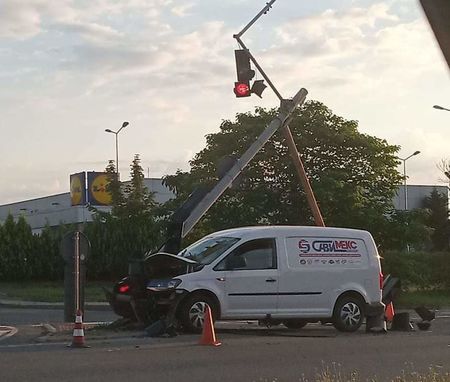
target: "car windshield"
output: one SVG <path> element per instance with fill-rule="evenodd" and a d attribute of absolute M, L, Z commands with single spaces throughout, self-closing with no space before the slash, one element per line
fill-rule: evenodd
<path fill-rule="evenodd" d="M 180 252 L 177 256 L 178 256 L 194 260 L 198 263 L 203 265 L 210 264 L 238 241 L 239 241 L 239 238 L 229 237 L 217 237 L 215 238 L 207 238 L 195 243 L 189 247 Z"/>

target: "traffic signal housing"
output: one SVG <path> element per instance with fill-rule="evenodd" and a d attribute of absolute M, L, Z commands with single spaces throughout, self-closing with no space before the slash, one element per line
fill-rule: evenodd
<path fill-rule="evenodd" d="M 241 49 L 239 50 L 235 50 L 235 55 L 237 75 L 237 82 L 235 82 L 234 91 L 236 97 L 247 97 L 251 95 L 250 81 L 255 75 L 255 71 L 251 69 L 250 57 L 246 50 Z"/>
<path fill-rule="evenodd" d="M 250 90 L 251 92 L 251 93 L 255 94 L 261 98 L 262 98 L 261 94 L 267 86 L 264 84 L 264 80 L 255 80 Z"/>
<path fill-rule="evenodd" d="M 251 67 L 250 56 L 247 50 L 240 49 L 235 51 L 235 53 L 237 76 L 237 81 L 234 85 L 234 92 L 237 98 L 244 97 L 249 97 L 253 93 L 261 97 L 262 92 L 266 87 L 263 80 L 255 80 L 251 87 L 250 81 L 255 77 L 255 71 Z"/>

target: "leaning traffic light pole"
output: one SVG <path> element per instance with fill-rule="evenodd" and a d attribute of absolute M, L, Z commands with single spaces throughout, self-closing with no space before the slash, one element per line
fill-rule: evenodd
<path fill-rule="evenodd" d="M 288 125 L 296 108 L 302 105 L 306 98 L 307 90 L 302 88 L 298 92 L 292 99 L 282 101 L 276 118 L 274 118 L 253 143 L 218 182 L 201 200 L 192 210 L 187 217 L 181 224 L 180 231 L 180 237 L 184 238 L 201 218 L 233 182 L 240 174 L 243 170 L 272 136 L 277 131 Z"/>
<path fill-rule="evenodd" d="M 250 97 L 252 93 L 257 94 L 260 98 L 262 92 L 266 87 L 263 80 L 256 80 L 251 87 L 250 82 L 255 75 L 255 71 L 251 67 L 252 62 L 264 79 L 280 100 L 282 105 L 286 101 L 281 95 L 250 51 L 245 45 L 241 38 L 246 31 L 264 14 L 268 12 L 276 0 L 270 0 L 265 6 L 238 34 L 233 35 L 242 49 L 235 51 L 237 75 L 237 82 L 235 82 L 234 92 L 237 97 Z M 307 200 L 317 226 L 325 226 L 322 216 L 310 183 L 294 141 L 288 123 L 284 123 L 281 127 L 283 134 L 288 146 L 290 155 L 306 194 Z"/>

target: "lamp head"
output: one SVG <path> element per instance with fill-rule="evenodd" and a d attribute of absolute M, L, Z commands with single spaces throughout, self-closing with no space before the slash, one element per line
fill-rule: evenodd
<path fill-rule="evenodd" d="M 111 133 L 115 133 L 113 131 L 109 129 L 105 129 L 105 132 Z"/>
<path fill-rule="evenodd" d="M 417 155 L 421 153 L 420 151 L 415 151 L 413 154 L 413 156 Z"/>
<path fill-rule="evenodd" d="M 438 105 L 434 105 L 433 108 L 440 110 L 441 110 L 445 109 L 443 107 Z"/>
<path fill-rule="evenodd" d="M 129 125 L 129 122 L 125 121 L 124 121 L 122 125 L 122 129 L 123 128 Z"/>

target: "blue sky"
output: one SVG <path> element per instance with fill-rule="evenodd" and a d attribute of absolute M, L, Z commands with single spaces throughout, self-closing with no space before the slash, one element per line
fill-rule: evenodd
<path fill-rule="evenodd" d="M 188 169 L 188 162 L 205 144 L 205 134 L 217 132 L 222 119 L 233 119 L 236 113 L 253 110 L 255 106 L 276 107 L 279 100 L 268 90 L 259 98 L 236 99 L 232 93 L 235 71 L 233 51 L 238 45 L 232 37 L 265 5 L 266 0 L 58 0 L 2 0 L 0 4 L 0 150 L 2 157 L 0 169 L 0 204 L 69 191 L 69 174 L 85 170 L 101 171 L 115 155 L 114 135 L 105 133 L 105 129 L 117 130 L 125 120 L 131 124 L 119 134 L 119 169 L 126 180 L 134 153 L 140 154 L 145 171 L 156 177 Z M 417 184 L 442 184 L 443 177 L 436 165 L 443 159 L 449 159 L 448 144 L 450 113 L 433 109 L 434 104 L 450 107 L 449 71 L 418 3 L 414 0 L 321 0 L 309 1 L 277 0 L 268 14 L 263 16 L 244 36 L 244 40 L 285 98 L 291 97 L 302 86 L 309 90 L 309 99 L 321 100 L 339 116 L 360 121 L 360 131 L 401 146 L 400 156 L 405 157 L 418 149 L 422 153 L 408 161 L 409 182 Z"/>

